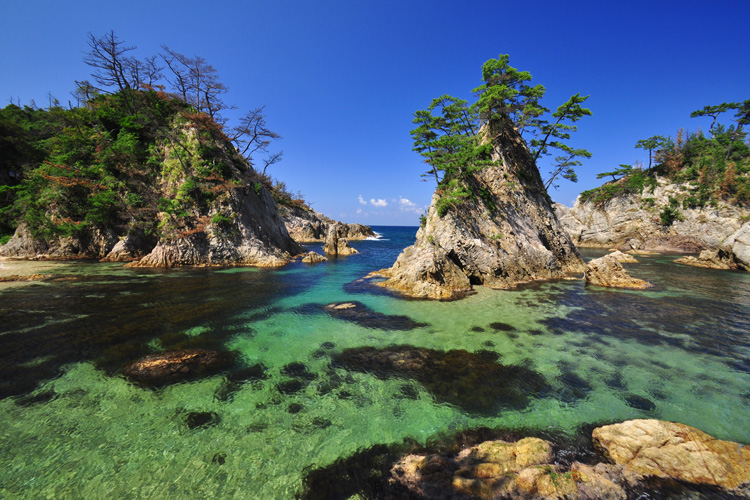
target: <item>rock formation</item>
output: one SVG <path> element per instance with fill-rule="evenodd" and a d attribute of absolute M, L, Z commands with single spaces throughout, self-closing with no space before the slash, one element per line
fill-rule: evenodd
<path fill-rule="evenodd" d="M 352 255 L 358 253 L 358 251 L 350 246 L 346 237 L 348 233 L 348 228 L 344 225 L 336 223 L 329 226 L 324 245 L 323 250 L 326 254 L 334 257 Z"/>
<path fill-rule="evenodd" d="M 418 231 L 415 244 L 404 250 L 392 267 L 379 272 L 380 276 L 388 278 L 382 285 L 414 297 L 438 299 L 459 298 L 471 290 L 472 285 L 483 285 L 498 289 L 507 289 L 524 282 L 565 277 L 570 273 L 581 273 L 584 268 L 580 255 L 554 214 L 537 168 L 524 142 L 516 130 L 512 129 L 501 135 L 494 147 L 495 164 L 471 175 L 467 181 L 473 193 L 441 216 L 438 209 L 441 193 L 440 189 L 435 193 L 424 224 Z"/>
<path fill-rule="evenodd" d="M 360 240 L 376 236 L 375 232 L 368 226 L 357 224 L 349 224 L 338 222 L 312 210 L 308 210 L 298 207 L 280 207 L 280 212 L 285 223 L 289 234 L 297 243 L 308 243 L 325 241 L 329 229 L 331 225 L 339 224 L 344 228 L 342 231 L 343 237 L 349 240 Z"/>
<path fill-rule="evenodd" d="M 554 443 L 534 437 L 527 437 L 514 442 L 499 440 L 486 441 L 465 448 L 455 454 L 429 452 L 402 456 L 391 468 L 387 478 L 388 498 L 441 499 L 579 499 L 584 500 L 643 498 L 662 498 L 666 491 L 669 498 L 747 498 L 750 493 L 750 447 L 731 442 L 718 440 L 694 428 L 681 424 L 652 420 L 634 420 L 598 428 L 593 431 L 594 442 L 614 463 L 602 462 L 592 465 L 575 461 L 566 466 L 556 453 Z"/>
<path fill-rule="evenodd" d="M 131 262 L 128 266 L 139 267 L 210 266 L 247 265 L 262 267 L 276 267 L 286 264 L 293 255 L 298 253 L 302 250 L 289 236 L 279 214 L 275 203 L 268 192 L 263 188 L 257 192 L 248 185 L 232 189 L 225 198 L 213 208 L 204 225 L 196 218 L 196 227 L 172 238 L 162 238 L 153 250 L 139 261 Z M 224 213 L 233 214 L 229 219 L 213 222 L 215 215 Z"/>
<path fill-rule="evenodd" d="M 622 250 L 641 250 L 663 252 L 697 253 L 705 249 L 722 249 L 736 261 L 739 269 L 750 269 L 750 224 L 750 208 L 721 201 L 712 206 L 690 208 L 688 201 L 694 186 L 687 184 L 674 184 L 663 178 L 658 178 L 654 189 L 647 187 L 639 194 L 624 194 L 615 196 L 603 203 L 598 204 L 591 200 L 584 202 L 577 200 L 572 208 L 557 204 L 555 208 L 560 220 L 575 244 L 582 247 L 615 248 Z M 677 214 L 676 218 L 666 227 L 659 216 L 666 207 L 671 207 Z"/>
<path fill-rule="evenodd" d="M 742 228 L 725 240 L 719 248 L 713 248 L 702 251 L 697 257 L 693 256 L 685 256 L 674 261 L 678 263 L 699 267 L 715 269 L 732 270 L 739 270 L 750 271 L 750 224 L 744 224 Z"/>
<path fill-rule="evenodd" d="M 634 257 L 632 255 L 623 253 L 619 250 L 615 250 L 615 251 L 609 254 L 609 256 L 615 258 L 618 262 L 623 263 L 638 263 L 638 260 Z"/>
<path fill-rule="evenodd" d="M 111 202 L 107 216 L 100 215 L 95 221 L 74 220 L 64 214 L 80 210 L 83 200 L 62 198 L 36 216 L 42 220 L 32 232 L 26 224 L 20 224 L 11 240 L 0 248 L 0 256 L 27 258 L 93 258 L 111 261 L 131 261 L 130 266 L 149 267 L 249 265 L 266 267 L 283 265 L 302 249 L 289 235 L 273 198 L 245 158 L 241 157 L 226 137 L 217 133 L 208 133 L 202 120 L 179 114 L 161 125 L 159 132 L 142 140 L 138 147 L 148 148 L 149 160 L 136 175 L 150 175 L 148 182 L 133 183 L 127 203 Z M 133 167 L 121 167 L 134 176 Z"/>
<path fill-rule="evenodd" d="M 115 231 L 94 229 L 75 236 L 48 238 L 35 237 L 25 224 L 19 224 L 12 238 L 4 245 L 0 246 L 0 256 L 19 258 L 71 259 L 82 258 L 101 258 L 108 254 L 119 240 Z"/>
<path fill-rule="evenodd" d="M 631 470 L 639 475 L 673 479 L 694 484 L 716 486 L 726 490 L 732 490 L 744 485 L 750 484 L 750 446 L 745 446 L 732 442 L 719 440 L 697 429 L 682 424 L 655 420 L 632 420 L 621 423 L 597 428 L 593 432 L 593 437 L 596 444 L 602 448 L 615 463 Z"/>
<path fill-rule="evenodd" d="M 306 253 L 305 255 L 301 260 L 306 263 L 318 263 L 323 262 L 328 260 L 327 258 L 315 252 L 311 252 Z"/>
<path fill-rule="evenodd" d="M 588 283 L 601 286 L 621 288 L 638 289 L 648 288 L 654 286 L 646 281 L 630 277 L 618 260 L 618 255 L 610 254 L 603 257 L 590 261 L 586 267 L 585 280 Z"/>

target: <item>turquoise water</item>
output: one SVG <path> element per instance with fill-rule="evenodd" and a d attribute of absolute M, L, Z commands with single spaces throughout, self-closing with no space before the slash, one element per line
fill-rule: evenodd
<path fill-rule="evenodd" d="M 699 428 L 717 437 L 750 444 L 750 275 L 673 265 L 671 256 L 639 256 L 640 263 L 626 265 L 632 274 L 657 285 L 650 291 L 625 291 L 586 286 L 580 280 L 538 283 L 507 292 L 478 289 L 476 294 L 455 303 L 401 300 L 357 280 L 371 271 L 389 266 L 402 248 L 412 243 L 416 228 L 381 227 L 381 240 L 353 242 L 361 254 L 316 265 L 295 263 L 279 270 L 132 270 L 115 263 L 47 263 L 43 272 L 54 276 L 46 282 L 0 287 L 0 498 L 293 498 L 302 491 L 306 473 L 371 446 L 412 440 L 422 444 L 438 436 L 480 427 L 545 430 L 572 436 L 584 425 L 638 418 L 675 420 Z M 481 375 L 470 379 L 475 387 L 448 399 L 429 382 L 410 375 L 346 367 L 340 361 L 344 349 L 409 345 L 438 352 L 459 349 L 480 354 L 482 359 L 534 373 L 545 383 L 517 405 L 498 404 L 494 411 L 474 412 L 455 400 L 486 392 Z M 226 373 L 156 389 L 143 388 L 122 377 L 122 366 L 146 354 L 187 347 L 229 349 L 238 353 L 240 366 L 263 364 L 267 378 L 231 384 Z M 393 330 L 373 328 L 325 314 L 323 304 L 355 300 L 377 313 L 407 316 L 423 326 Z M 207 425 L 188 426 L 195 413 L 211 416 Z M 284 382 L 300 380 L 296 391 L 284 390 Z"/>

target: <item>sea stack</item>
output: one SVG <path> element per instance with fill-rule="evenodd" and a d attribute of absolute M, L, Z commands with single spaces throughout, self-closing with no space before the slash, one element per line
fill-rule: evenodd
<path fill-rule="evenodd" d="M 525 282 L 566 277 L 573 273 L 582 273 L 585 267 L 578 251 L 556 217 L 534 160 L 518 131 L 509 125 L 493 136 L 493 164 L 470 175 L 467 180 L 471 195 L 441 215 L 438 207 L 441 196 L 441 187 L 436 191 L 423 224 L 417 233 L 415 244 L 405 249 L 391 268 L 375 273 L 388 279 L 380 284 L 412 297 L 436 299 L 457 299 L 471 291 L 473 285 L 482 285 L 495 289 L 508 289 Z"/>

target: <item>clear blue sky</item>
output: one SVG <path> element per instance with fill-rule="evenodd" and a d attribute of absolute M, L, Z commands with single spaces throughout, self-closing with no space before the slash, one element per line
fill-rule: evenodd
<path fill-rule="evenodd" d="M 707 129 L 708 121 L 688 118 L 691 111 L 709 104 L 750 99 L 750 67 L 747 38 L 750 21 L 750 0 L 622 2 L 500 1 L 461 2 L 409 0 L 349 1 L 148 1 L 115 2 L 23 0 L 0 3 L 0 98 L 46 106 L 48 91 L 65 104 L 76 80 L 86 79 L 91 71 L 82 61 L 88 31 L 100 36 L 112 29 L 143 57 L 159 52 L 161 43 L 187 55 L 200 55 L 217 68 L 230 91 L 226 100 L 244 110 L 265 104 L 269 126 L 283 136 L 284 160 L 270 172 L 294 191 L 302 191 L 314 208 L 336 219 L 370 224 L 418 225 L 418 216 L 429 204 L 434 185 L 420 180 L 424 167 L 419 156 L 411 150 L 412 113 L 443 93 L 471 99 L 471 90 L 480 84 L 482 63 L 507 52 L 512 66 L 529 72 L 549 90 L 543 104 L 554 109 L 575 92 L 592 95 L 587 103 L 595 115 L 584 119 L 570 144 L 590 150 L 594 156 L 579 168 L 579 183 L 561 182 L 560 190 L 551 192 L 554 200 L 570 205 L 580 191 L 599 185 L 594 175 L 622 163 L 647 162 L 646 154 L 633 148 L 636 141 L 656 134 L 673 135 L 679 127 Z"/>

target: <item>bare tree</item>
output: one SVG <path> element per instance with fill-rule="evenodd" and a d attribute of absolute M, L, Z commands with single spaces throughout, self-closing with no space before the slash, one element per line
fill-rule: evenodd
<path fill-rule="evenodd" d="M 84 58 L 84 62 L 96 69 L 92 75 L 98 84 L 106 88 L 114 87 L 117 91 L 130 90 L 131 86 L 126 75 L 126 61 L 128 57 L 124 54 L 136 48 L 132 46 L 124 46 L 112 29 L 106 34 L 99 38 L 88 32 L 88 43 L 90 50 Z"/>
<path fill-rule="evenodd" d="M 205 112 L 218 122 L 223 123 L 220 112 L 231 108 L 223 100 L 221 96 L 228 92 L 228 88 L 219 81 L 217 70 L 203 58 L 199 56 L 189 57 L 175 51 L 164 45 L 162 47 L 164 52 L 161 56 L 172 77 L 167 79 L 174 91 L 186 102 L 194 106 L 198 111 Z"/>

